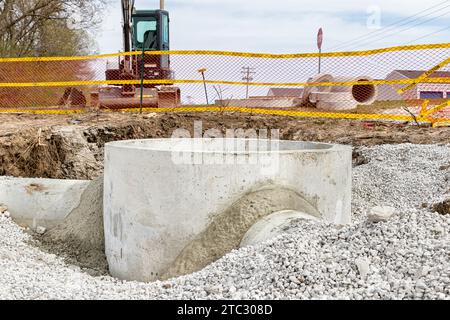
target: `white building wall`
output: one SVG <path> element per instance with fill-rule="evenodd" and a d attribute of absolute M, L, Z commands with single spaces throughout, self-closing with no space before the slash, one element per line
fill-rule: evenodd
<path fill-rule="evenodd" d="M 379 86 L 379 92 L 378 101 L 383 101 L 403 100 L 404 99 L 409 100 L 420 99 L 420 94 L 425 91 L 438 92 L 443 92 L 443 98 L 450 98 L 450 78 L 448 83 L 421 83 L 409 90 L 402 95 L 398 95 L 397 90 L 407 85 L 383 85 Z M 386 80 L 408 79 L 405 76 L 398 72 L 394 71 L 386 76 Z"/>
<path fill-rule="evenodd" d="M 420 93 L 423 92 L 427 91 L 438 92 L 442 92 L 444 93 L 443 97 L 446 98 L 450 98 L 450 83 L 422 83 L 418 85 L 417 94 L 417 99 L 420 99 Z"/>

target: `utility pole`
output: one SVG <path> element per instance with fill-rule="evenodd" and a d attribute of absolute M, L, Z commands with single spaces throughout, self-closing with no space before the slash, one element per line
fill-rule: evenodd
<path fill-rule="evenodd" d="M 254 80 L 254 77 L 253 77 L 256 73 L 254 68 L 248 67 L 242 67 L 243 71 L 241 72 L 243 75 L 243 76 L 242 80 L 247 82 L 246 91 L 246 99 L 250 98 L 249 97 L 249 86 L 250 82 Z"/>
<path fill-rule="evenodd" d="M 206 102 L 208 106 L 209 105 L 209 101 L 207 88 L 206 81 L 205 72 L 208 70 L 205 68 L 201 68 L 203 69 L 199 69 L 198 71 L 202 76 L 204 87 L 205 94 L 206 98 Z"/>

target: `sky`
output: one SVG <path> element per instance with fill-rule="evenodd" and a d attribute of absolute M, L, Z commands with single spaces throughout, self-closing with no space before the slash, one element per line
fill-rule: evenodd
<path fill-rule="evenodd" d="M 450 1 L 436 0 L 373 0 L 369 1 L 353 0 L 330 0 L 324 1 L 307 0 L 166 0 L 166 9 L 171 13 L 171 50 L 216 50 L 278 53 L 317 52 L 316 38 L 318 29 L 322 27 L 324 31 L 323 51 L 350 51 L 393 46 L 406 44 L 447 42 L 450 37 Z M 95 36 L 100 54 L 122 51 L 121 20 L 120 0 L 110 0 L 103 24 Z M 159 0 L 136 0 L 137 9 L 154 9 L 159 7 Z"/>

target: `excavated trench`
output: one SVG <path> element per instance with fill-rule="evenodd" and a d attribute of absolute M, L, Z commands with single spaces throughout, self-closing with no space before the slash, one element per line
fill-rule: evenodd
<path fill-rule="evenodd" d="M 176 116 L 168 116 L 153 120 L 142 119 L 114 124 L 53 126 L 37 128 L 29 127 L 18 130 L 16 132 L 0 134 L 0 176 L 61 179 L 92 180 L 100 176 L 103 171 L 103 163 L 104 145 L 109 142 L 136 139 L 168 138 L 175 129 L 182 127 L 193 132 L 193 121 Z M 224 134 L 227 128 L 222 124 Z M 289 131 L 283 137 L 288 139 Z"/>
<path fill-rule="evenodd" d="M 188 114 L 134 115 L 108 114 L 98 117 L 92 115 L 73 117 L 62 117 L 19 115 L 0 115 L 0 176 L 88 180 L 94 179 L 102 174 L 104 145 L 109 142 L 132 139 L 169 138 L 174 130 L 181 128 L 193 133 L 194 121 L 202 121 L 203 130 L 216 129 L 224 133 L 229 129 L 268 129 L 266 130 L 279 129 L 281 140 L 291 140 L 346 144 L 356 146 L 369 146 L 383 144 L 410 143 L 422 144 L 447 143 L 450 138 L 450 130 L 446 129 L 419 128 L 406 124 L 366 122 L 362 121 L 306 119 L 291 117 L 263 115 L 222 114 Z"/>
<path fill-rule="evenodd" d="M 166 135 L 173 126 L 171 122 L 162 122 L 159 129 L 153 125 L 144 123 L 136 124 L 105 125 L 93 126 L 61 126 L 38 128 L 29 128 L 10 135 L 0 136 L 0 176 L 84 180 L 92 180 L 100 176 L 103 171 L 103 159 L 104 145 L 109 142 L 123 140 L 162 137 Z"/>

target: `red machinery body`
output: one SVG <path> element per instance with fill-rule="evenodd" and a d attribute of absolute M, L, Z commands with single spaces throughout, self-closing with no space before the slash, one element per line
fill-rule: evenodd
<path fill-rule="evenodd" d="M 106 81 L 134 81 L 140 84 L 131 84 L 111 83 L 108 87 L 99 88 L 98 92 L 92 93 L 91 98 L 93 107 L 113 109 L 121 108 L 154 107 L 175 107 L 181 104 L 180 89 L 172 85 L 169 80 L 173 79 L 173 73 L 170 67 L 170 56 L 166 54 L 147 54 L 152 51 L 170 51 L 169 22 L 169 13 L 163 9 L 163 1 L 161 1 L 161 10 L 137 11 L 134 7 L 134 1 L 122 0 L 124 52 L 134 52 L 135 54 L 121 56 L 115 67 L 106 67 Z M 144 80 L 151 80 L 157 83 L 141 84 Z"/>

